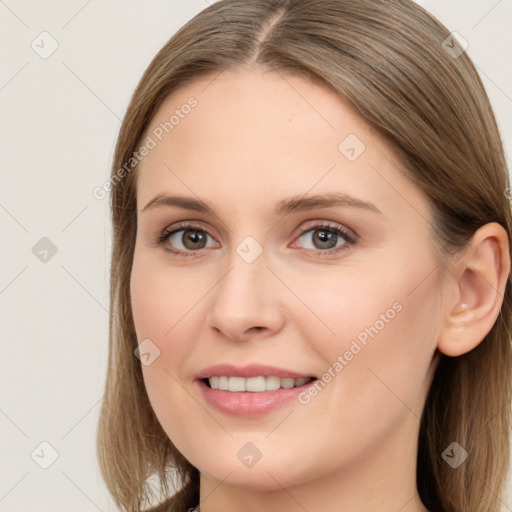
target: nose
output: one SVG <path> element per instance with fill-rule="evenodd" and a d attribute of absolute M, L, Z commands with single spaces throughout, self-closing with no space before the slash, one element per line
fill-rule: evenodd
<path fill-rule="evenodd" d="M 261 255 L 253 263 L 248 263 L 236 253 L 233 254 L 229 267 L 211 293 L 209 310 L 207 316 L 207 323 L 211 329 L 234 341 L 243 341 L 255 336 L 262 337 L 268 337 L 279 331 L 283 325 L 283 312 L 282 295 L 284 291 L 283 285 L 267 266 L 265 257 Z"/>

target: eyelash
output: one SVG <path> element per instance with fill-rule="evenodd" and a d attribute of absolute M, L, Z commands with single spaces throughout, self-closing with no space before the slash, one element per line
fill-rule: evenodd
<path fill-rule="evenodd" d="M 330 231 L 343 238 L 346 242 L 342 245 L 338 247 L 325 250 L 321 250 L 307 249 L 320 256 L 329 255 L 345 250 L 347 245 L 352 245 L 356 243 L 356 238 L 346 231 L 339 227 L 339 226 L 327 223 L 322 223 L 308 228 L 302 231 L 297 238 L 301 237 L 306 233 L 310 231 L 316 231 L 322 229 Z M 163 230 L 156 240 L 155 246 L 161 246 L 169 237 L 177 232 L 184 230 L 193 230 L 205 233 L 209 236 L 211 236 L 207 231 L 200 226 L 186 223 L 180 223 L 171 229 L 167 228 Z M 190 250 L 186 251 L 176 250 L 164 246 L 164 250 L 177 256 L 193 256 L 201 250 L 194 251 Z"/>

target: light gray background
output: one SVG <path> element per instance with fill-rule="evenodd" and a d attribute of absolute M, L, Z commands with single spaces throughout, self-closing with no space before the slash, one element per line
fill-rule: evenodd
<path fill-rule="evenodd" d="M 2 187 L 0 191 L 0 223 L 2 230 L 0 293 L 2 356 L 0 360 L 1 385 L 0 390 L 0 512 L 112 511 L 116 509 L 100 477 L 95 452 L 95 434 L 106 372 L 108 332 L 108 272 L 111 249 L 108 198 L 99 201 L 92 196 L 92 189 L 107 180 L 116 136 L 131 93 L 152 57 L 178 28 L 207 5 L 207 1 L 124 1 L 76 0 L 64 2 L 0 0 L 0 30 L 2 35 L 0 81 Z M 433 0 L 419 2 L 469 43 L 468 52 L 476 63 L 495 109 L 509 157 L 512 149 L 512 0 Z M 57 247 L 57 254 L 42 263 L 31 250 L 45 236 Z M 44 60 L 30 45 L 39 45 L 39 53 L 51 50 L 50 39 L 40 40 L 45 30 L 59 43 L 56 51 Z M 48 442 L 58 453 L 58 458 L 45 470 L 37 464 L 51 461 L 51 450 L 39 443 Z M 512 511 L 511 484 L 502 510 Z"/>

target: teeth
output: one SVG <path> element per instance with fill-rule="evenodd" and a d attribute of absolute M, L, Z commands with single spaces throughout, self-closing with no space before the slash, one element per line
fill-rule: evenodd
<path fill-rule="evenodd" d="M 280 385 L 281 387 L 286 389 L 293 388 L 295 385 L 295 379 L 291 378 L 282 378 L 284 379 L 280 379 Z M 302 384 L 298 384 L 296 385 L 300 385 Z M 298 378 L 297 381 L 299 380 Z"/>
<path fill-rule="evenodd" d="M 218 377 L 218 389 L 223 390 L 228 390 L 229 388 L 228 381 L 229 383 L 229 378 L 227 377 Z"/>
<path fill-rule="evenodd" d="M 229 387 L 229 391 L 236 392 L 241 392 L 246 390 L 246 383 L 244 378 L 240 377 L 229 377 L 228 384 Z"/>
<path fill-rule="evenodd" d="M 267 376 L 266 379 L 265 386 L 265 390 L 276 390 L 280 388 L 281 386 L 281 379 L 277 377 L 271 376 Z"/>
<path fill-rule="evenodd" d="M 248 378 L 233 376 L 229 377 L 225 376 L 213 376 L 208 379 L 211 388 L 216 389 L 234 392 L 259 392 L 276 390 L 281 388 L 288 389 L 295 387 L 301 386 L 313 379 L 311 378 L 300 378 L 296 379 L 290 378 L 280 378 L 276 376 L 269 376 L 265 377 L 261 376 Z"/>
<path fill-rule="evenodd" d="M 262 376 L 258 376 L 260 377 L 255 377 L 251 378 L 243 379 L 245 382 L 245 387 L 244 391 L 256 392 L 260 391 L 265 390 L 266 386 L 266 378 Z"/>

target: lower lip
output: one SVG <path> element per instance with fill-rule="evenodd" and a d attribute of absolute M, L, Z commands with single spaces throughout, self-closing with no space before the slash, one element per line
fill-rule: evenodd
<path fill-rule="evenodd" d="M 201 380 L 196 380 L 197 383 L 206 401 L 212 406 L 224 413 L 240 417 L 253 417 L 265 414 L 273 411 L 298 398 L 299 395 L 311 385 L 314 381 L 309 382 L 301 386 L 288 389 L 281 388 L 277 390 L 260 392 L 234 392 L 210 388 Z"/>

